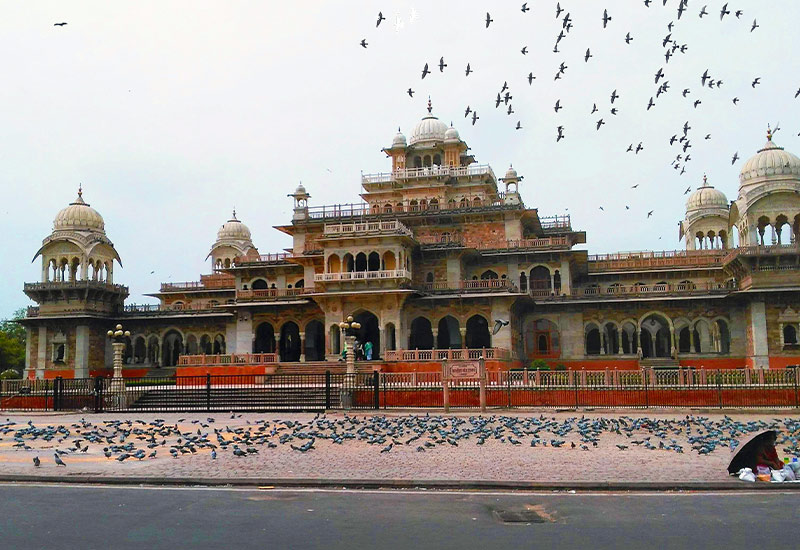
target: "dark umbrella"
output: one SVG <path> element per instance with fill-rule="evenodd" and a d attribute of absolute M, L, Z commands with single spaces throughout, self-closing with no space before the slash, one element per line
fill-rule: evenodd
<path fill-rule="evenodd" d="M 755 470 L 755 465 L 756 454 L 761 443 L 765 439 L 771 435 L 777 437 L 777 432 L 774 430 L 768 430 L 752 434 L 739 441 L 739 445 L 732 447 L 732 452 L 735 453 L 728 467 L 728 473 L 733 474 L 738 473 L 741 469 L 746 467 Z"/>

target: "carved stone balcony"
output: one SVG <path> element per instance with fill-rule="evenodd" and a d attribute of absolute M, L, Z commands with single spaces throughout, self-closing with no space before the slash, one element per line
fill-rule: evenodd
<path fill-rule="evenodd" d="M 337 273 L 327 273 L 315 274 L 315 282 L 325 283 L 360 282 L 386 280 L 411 280 L 411 275 L 410 271 L 403 269 L 398 270 L 366 271 Z"/>
<path fill-rule="evenodd" d="M 413 232 L 407 226 L 396 220 L 390 221 L 375 221 L 356 223 L 324 224 L 324 239 L 337 238 L 376 236 L 402 236 L 413 237 Z"/>

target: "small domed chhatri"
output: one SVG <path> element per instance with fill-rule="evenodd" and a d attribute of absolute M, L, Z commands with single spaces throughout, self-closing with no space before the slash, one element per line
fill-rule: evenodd
<path fill-rule="evenodd" d="M 745 163 L 740 174 L 740 185 L 743 186 L 775 177 L 779 179 L 789 178 L 794 179 L 800 179 L 800 158 L 793 154 L 786 151 L 782 147 L 778 147 L 772 140 L 773 135 L 771 129 L 768 129 L 767 142 L 762 149 Z"/>
<path fill-rule="evenodd" d="M 432 115 L 432 105 L 430 99 L 428 101 L 428 115 L 424 117 L 421 121 L 417 123 L 412 132 L 409 142 L 412 145 L 422 142 L 435 141 L 444 141 L 449 128 L 446 123 L 442 122 L 436 117 Z"/>
<path fill-rule="evenodd" d="M 703 177 L 704 184 L 693 192 L 686 201 L 686 208 L 687 212 L 717 208 L 721 208 L 727 213 L 729 203 L 725 194 L 708 184 L 707 176 Z"/>
<path fill-rule="evenodd" d="M 217 234 L 217 239 L 207 257 L 211 257 L 214 268 L 219 269 L 229 267 L 235 263 L 235 258 L 248 255 L 257 254 L 257 250 L 253 244 L 251 238 L 251 233 L 248 227 L 237 218 L 235 208 L 231 218 L 222 225 Z"/>
<path fill-rule="evenodd" d="M 407 146 L 407 141 L 405 136 L 398 127 L 398 133 L 393 137 L 392 147 L 403 148 Z"/>
<path fill-rule="evenodd" d="M 77 198 L 71 203 L 57 214 L 54 220 L 54 230 L 89 230 L 104 231 L 104 221 L 101 215 L 87 203 L 82 199 L 82 188 L 79 187 Z"/>

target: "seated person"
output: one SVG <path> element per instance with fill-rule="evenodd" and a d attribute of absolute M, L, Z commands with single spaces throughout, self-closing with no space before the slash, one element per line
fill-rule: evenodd
<path fill-rule="evenodd" d="M 759 466 L 767 467 L 771 469 L 779 470 L 783 468 L 784 466 L 783 462 L 779 459 L 775 445 L 777 439 L 776 434 L 772 433 L 762 439 L 754 454 L 755 470 Z"/>

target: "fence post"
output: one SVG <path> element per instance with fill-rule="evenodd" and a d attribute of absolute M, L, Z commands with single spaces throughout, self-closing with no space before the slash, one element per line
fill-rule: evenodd
<path fill-rule="evenodd" d="M 99 413 L 103 411 L 103 395 L 102 397 L 103 389 L 103 382 L 102 378 L 99 374 L 95 379 L 95 389 L 94 393 L 95 397 L 95 413 Z"/>
<path fill-rule="evenodd" d="M 386 374 L 382 373 L 381 377 L 383 381 L 383 385 L 384 405 L 384 410 L 388 409 L 387 408 L 387 385 Z"/>
<path fill-rule="evenodd" d="M 325 407 L 328 411 L 331 407 L 331 371 L 326 369 L 325 374 Z"/>
<path fill-rule="evenodd" d="M 717 368 L 717 382 L 718 394 L 719 408 L 722 409 L 723 407 L 722 393 L 722 389 L 721 370 Z"/>
<path fill-rule="evenodd" d="M 643 370 L 639 372 L 641 372 L 641 377 L 644 384 L 645 407 L 647 409 L 649 409 L 649 405 L 648 384 L 648 378 L 647 373 Z"/>
<path fill-rule="evenodd" d="M 512 374 L 510 370 L 509 371 L 505 371 L 505 372 L 507 379 L 507 396 L 508 408 L 511 408 L 512 404 L 511 391 L 511 387 L 512 383 L 511 378 L 512 378 L 511 374 Z M 500 371 L 501 373 L 504 371 Z"/>
<path fill-rule="evenodd" d="M 800 366 L 795 366 L 794 370 L 793 368 L 794 374 L 794 384 L 795 402 L 795 406 L 796 408 L 800 408 L 800 402 L 798 399 L 798 373 L 800 370 Z"/>
<path fill-rule="evenodd" d="M 373 384 L 374 400 L 373 404 L 375 410 L 380 410 L 380 398 L 379 373 L 378 369 L 372 372 L 374 376 L 373 380 Z"/>
<path fill-rule="evenodd" d="M 61 383 L 63 382 L 63 378 L 59 376 L 54 379 L 53 384 L 53 411 L 59 411 L 61 408 L 61 399 L 60 395 L 61 389 Z"/>
<path fill-rule="evenodd" d="M 576 375 L 576 371 L 572 370 L 570 370 L 570 375 L 572 378 L 574 388 L 575 400 L 575 409 L 576 411 L 579 407 L 578 390 L 578 378 Z"/>
<path fill-rule="evenodd" d="M 211 377 L 210 373 L 206 373 L 206 409 L 209 413 L 211 409 Z"/>

